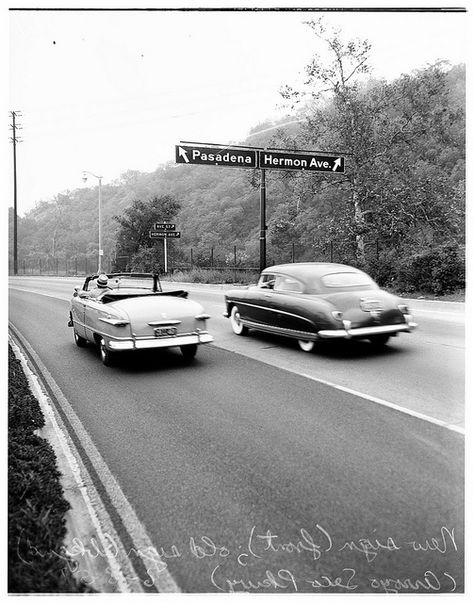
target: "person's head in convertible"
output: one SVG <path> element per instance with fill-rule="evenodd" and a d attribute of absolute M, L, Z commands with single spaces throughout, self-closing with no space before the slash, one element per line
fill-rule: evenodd
<path fill-rule="evenodd" d="M 108 286 L 108 278 L 106 274 L 102 273 L 101 273 L 98 278 L 97 281 L 97 287 L 100 288 L 107 288 Z"/>

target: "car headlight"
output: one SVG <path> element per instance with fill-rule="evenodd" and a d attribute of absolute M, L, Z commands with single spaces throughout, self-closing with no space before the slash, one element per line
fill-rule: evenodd
<path fill-rule="evenodd" d="M 408 306 L 405 304 L 400 304 L 399 303 L 398 308 L 402 314 L 410 314 Z"/>
<path fill-rule="evenodd" d="M 342 312 L 338 311 L 332 311 L 331 313 L 334 318 L 339 321 L 341 321 L 343 317 L 343 316 Z"/>

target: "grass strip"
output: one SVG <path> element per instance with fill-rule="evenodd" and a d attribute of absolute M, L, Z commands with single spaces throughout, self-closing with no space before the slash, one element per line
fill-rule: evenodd
<path fill-rule="evenodd" d="M 74 573 L 77 563 L 65 554 L 63 544 L 66 533 L 65 514 L 71 507 L 64 497 L 54 452 L 48 441 L 38 435 L 36 431 L 44 426 L 44 418 L 38 401 L 32 393 L 20 362 L 9 345 L 8 368 L 9 372 L 8 385 L 8 593 L 87 593 L 94 592 L 86 585 L 76 580 Z"/>

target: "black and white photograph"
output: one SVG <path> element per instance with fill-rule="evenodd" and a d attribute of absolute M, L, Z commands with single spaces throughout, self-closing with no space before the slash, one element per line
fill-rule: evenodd
<path fill-rule="evenodd" d="M 469 498 L 465 448 L 470 392 L 465 315 L 469 233 L 466 211 L 466 69 L 470 28 L 469 6 L 454 2 L 286 2 L 121 2 L 82 3 L 9 3 L 2 11 L 7 74 L 3 171 L 8 212 L 5 229 L 7 343 L 3 365 L 9 412 L 5 428 L 8 551 L 3 594 L 18 597 L 160 596 L 162 600 L 221 600 L 243 592 L 247 599 L 308 600 L 308 596 L 384 595 L 469 596 Z"/>

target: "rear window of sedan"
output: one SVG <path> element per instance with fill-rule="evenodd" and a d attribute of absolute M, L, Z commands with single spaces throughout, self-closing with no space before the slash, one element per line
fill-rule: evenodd
<path fill-rule="evenodd" d="M 324 287 L 341 289 L 352 288 L 377 289 L 378 287 L 374 281 L 366 274 L 362 272 L 338 272 L 336 273 L 332 273 L 326 274 L 321 277 L 321 281 Z"/>

